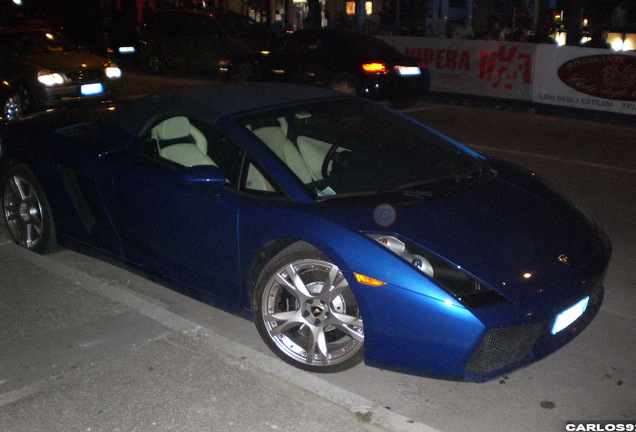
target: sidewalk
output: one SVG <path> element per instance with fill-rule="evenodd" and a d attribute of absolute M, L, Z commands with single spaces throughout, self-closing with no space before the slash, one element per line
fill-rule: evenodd
<path fill-rule="evenodd" d="M 0 406 L 0 430 L 4 432 L 135 431 L 330 431 L 434 431 L 424 425 L 413 422 L 320 379 L 216 334 L 137 296 L 117 282 L 99 279 L 48 257 L 28 252 L 7 241 L 4 226 L 0 231 Z"/>

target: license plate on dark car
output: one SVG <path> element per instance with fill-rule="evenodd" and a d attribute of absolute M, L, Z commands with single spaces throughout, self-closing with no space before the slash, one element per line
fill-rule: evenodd
<path fill-rule="evenodd" d="M 93 95 L 103 93 L 104 89 L 103 85 L 100 83 L 95 83 L 91 84 L 88 84 L 82 85 L 80 90 L 82 95 L 88 96 L 89 95 Z"/>

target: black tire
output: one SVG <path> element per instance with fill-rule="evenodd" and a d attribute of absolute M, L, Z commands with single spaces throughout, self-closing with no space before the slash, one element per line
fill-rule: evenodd
<path fill-rule="evenodd" d="M 7 228 L 15 243 L 27 249 L 40 253 L 50 252 L 56 245 L 54 222 L 49 203 L 40 184 L 30 170 L 23 165 L 16 165 L 9 170 L 2 180 L 2 209 Z"/>
<path fill-rule="evenodd" d="M 355 298 L 347 281 L 338 268 L 323 254 L 306 243 L 299 242 L 292 245 L 279 253 L 266 265 L 258 279 L 253 299 L 256 326 L 262 339 L 275 354 L 289 364 L 304 370 L 322 373 L 333 373 L 353 367 L 364 358 L 364 336 L 362 318 Z"/>
<path fill-rule="evenodd" d="M 244 63 L 237 66 L 236 73 L 233 79 L 237 82 L 251 82 L 256 81 L 257 76 L 256 73 L 256 69 L 254 65 L 250 63 Z"/>
<path fill-rule="evenodd" d="M 158 49 L 154 48 L 147 53 L 145 61 L 146 70 L 149 74 L 156 75 L 161 75 L 165 72 L 166 64 L 164 58 Z"/>

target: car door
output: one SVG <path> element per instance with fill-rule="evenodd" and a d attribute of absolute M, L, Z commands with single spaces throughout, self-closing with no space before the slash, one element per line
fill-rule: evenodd
<path fill-rule="evenodd" d="M 191 30 L 191 25 L 192 19 L 189 13 L 176 13 L 173 15 L 169 15 L 169 21 L 168 31 L 164 36 L 162 44 L 166 58 L 168 63 L 180 69 L 188 68 L 190 61 L 191 53 L 189 52 L 194 34 Z"/>
<path fill-rule="evenodd" d="M 189 43 L 184 48 L 184 55 L 189 63 L 194 66 L 199 70 L 212 71 L 217 72 L 219 67 L 219 61 L 225 53 L 225 46 L 228 39 L 216 21 L 212 16 L 205 14 L 192 14 L 188 23 L 188 29 L 186 31 L 189 36 Z"/>
<path fill-rule="evenodd" d="M 192 170 L 202 168 L 184 166 L 160 156 L 154 139 L 144 139 L 145 146 L 138 142 L 126 151 L 110 155 L 105 161 L 103 171 L 109 173 L 102 182 L 103 196 L 113 224 L 122 241 L 122 252 L 127 260 L 165 278 L 177 280 L 190 286 L 201 288 L 221 302 L 235 302 L 239 292 L 237 221 L 240 196 L 232 190 L 232 182 L 210 185 L 183 181 Z M 237 164 L 240 153 L 237 148 L 232 156 L 223 151 L 226 160 L 222 162 L 230 167 Z M 206 131 L 210 146 L 217 137 L 210 136 L 211 131 Z M 206 172 L 212 172 L 217 168 L 213 167 Z"/>

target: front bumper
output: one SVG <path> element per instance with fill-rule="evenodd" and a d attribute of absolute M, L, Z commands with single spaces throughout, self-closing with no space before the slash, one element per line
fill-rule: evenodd
<path fill-rule="evenodd" d="M 555 317 L 554 313 L 549 315 L 545 320 L 512 327 L 490 329 L 484 335 L 480 343 L 464 366 L 465 370 L 487 380 L 506 372 L 536 361 L 555 351 L 570 341 L 589 325 L 600 309 L 604 295 L 604 288 L 601 283 L 597 283 L 582 294 L 581 298 L 589 297 L 589 301 L 585 312 L 572 323 L 556 334 L 552 334 L 551 330 Z M 571 301 L 554 309 L 561 312 L 571 306 Z"/>
<path fill-rule="evenodd" d="M 373 293 L 374 298 L 369 313 L 374 317 L 373 321 L 365 319 L 365 361 L 368 365 L 410 374 L 461 381 L 484 382 L 539 360 L 565 345 L 584 330 L 592 321 L 600 309 L 604 296 L 603 278 L 599 277 L 594 281 L 580 286 L 576 293 L 565 298 L 541 293 L 472 310 L 453 304 L 432 299 L 402 288 L 385 286 Z M 557 315 L 586 296 L 590 298 L 585 312 L 572 323 L 556 334 L 550 332 Z"/>
<path fill-rule="evenodd" d="M 421 99 L 428 95 L 430 88 L 430 83 L 425 74 L 409 77 L 401 77 L 391 74 L 390 75 L 376 76 L 371 75 L 365 76 L 362 80 L 362 87 L 363 95 L 368 98 L 374 100 L 392 100 L 409 98 L 412 99 Z"/>
<path fill-rule="evenodd" d="M 122 86 L 122 79 L 115 79 L 107 81 L 66 85 L 49 87 L 38 86 L 36 97 L 36 104 L 42 108 L 53 108 L 68 105 L 94 101 L 110 100 L 114 98 L 121 92 Z M 84 94 L 83 89 L 91 88 L 85 86 L 96 85 L 101 84 L 101 92 Z"/>

